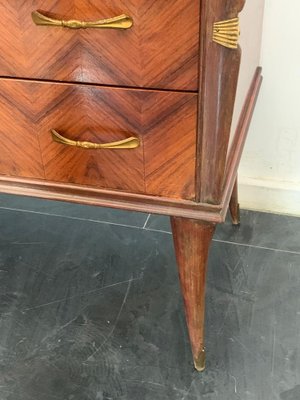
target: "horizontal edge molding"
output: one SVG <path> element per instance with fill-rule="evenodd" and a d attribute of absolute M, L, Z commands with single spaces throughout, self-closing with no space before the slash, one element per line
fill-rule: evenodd
<path fill-rule="evenodd" d="M 216 223 L 222 222 L 220 206 L 196 203 L 191 201 L 170 199 L 161 197 L 135 194 L 115 191 L 94 189 L 94 188 L 71 184 L 63 184 L 40 180 L 32 179 L 24 179 L 2 176 L 0 176 L 0 193 L 15 194 L 52 200 L 72 202 L 82 204 L 115 208 L 131 211 L 135 211 L 172 216 L 177 216 L 210 221 Z"/>

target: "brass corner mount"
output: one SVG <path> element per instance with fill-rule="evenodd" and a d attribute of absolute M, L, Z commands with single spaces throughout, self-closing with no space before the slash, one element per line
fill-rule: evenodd
<path fill-rule="evenodd" d="M 237 17 L 232 19 L 223 21 L 215 22 L 213 26 L 213 41 L 227 48 L 232 49 L 238 49 L 238 44 L 240 33 L 239 17 Z"/>

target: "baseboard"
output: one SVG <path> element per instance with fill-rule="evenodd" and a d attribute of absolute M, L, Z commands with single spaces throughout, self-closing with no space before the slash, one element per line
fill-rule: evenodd
<path fill-rule="evenodd" d="M 260 211 L 300 216 L 300 183 L 285 182 L 281 181 L 256 179 L 247 177 L 239 176 L 239 199 L 241 207 L 242 208 Z"/>

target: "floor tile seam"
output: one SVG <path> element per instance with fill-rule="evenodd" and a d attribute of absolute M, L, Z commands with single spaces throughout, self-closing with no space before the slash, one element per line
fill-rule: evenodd
<path fill-rule="evenodd" d="M 26 213 L 32 214 L 41 215 L 52 217 L 68 219 L 79 221 L 83 221 L 87 222 L 103 224 L 111 225 L 115 226 L 119 226 L 128 228 L 132 228 L 142 230 L 146 230 L 142 226 L 138 226 L 118 223 L 109 221 L 97 220 L 86 218 L 82 218 L 78 217 L 59 214 L 41 212 L 39 211 L 28 210 L 13 208 L 4 207 L 0 207 L 0 210 L 4 210 L 11 211 Z"/>
<path fill-rule="evenodd" d="M 146 221 L 143 226 L 130 225 L 126 224 L 122 224 L 109 221 L 97 220 L 86 218 L 82 218 L 78 217 L 59 214 L 40 212 L 42 211 L 37 211 L 5 207 L 0 207 L 0 210 L 3 210 L 19 212 L 32 214 L 41 215 L 52 217 L 68 219 L 72 220 L 89 222 L 94 223 L 110 225 L 115 226 L 119 226 L 127 228 L 131 228 L 141 230 L 153 232 L 162 233 L 170 235 L 172 235 L 172 233 L 168 231 L 161 230 L 149 228 L 146 227 L 147 224 L 151 215 L 152 214 L 149 214 Z"/>
<path fill-rule="evenodd" d="M 263 250 L 273 251 L 291 254 L 300 255 L 300 250 L 299 252 L 291 250 L 287 250 L 278 248 L 273 248 L 264 246 L 252 245 L 254 244 L 241 243 L 232 241 L 228 241 L 220 239 L 213 239 L 213 242 L 225 243 L 226 244 L 235 245 L 245 247 L 255 248 Z M 153 228 L 145 228 L 145 230 L 153 232 L 163 233 L 165 234 L 172 235 L 172 232 Z"/>
<path fill-rule="evenodd" d="M 164 230 L 161 230 L 153 228 L 146 228 L 143 230 L 151 232 L 164 233 L 162 234 L 172 235 L 172 232 Z"/>
<path fill-rule="evenodd" d="M 149 220 L 151 216 L 151 214 L 149 213 L 143 226 L 143 229 L 148 229 L 146 228 Z"/>
<path fill-rule="evenodd" d="M 287 250 L 278 248 L 274 248 L 262 246 L 254 245 L 253 244 L 241 243 L 232 241 L 228 241 L 220 239 L 213 239 L 214 242 L 227 244 L 239 246 L 244 247 L 256 248 L 257 249 L 272 251 L 285 253 L 297 255 L 300 255 L 300 250 L 299 252 L 291 250 Z"/>
<path fill-rule="evenodd" d="M 141 230 L 160 233 L 172 235 L 172 232 L 158 229 L 150 228 L 146 227 L 148 220 L 149 222 L 150 214 L 148 216 L 146 222 L 143 226 L 139 226 L 124 224 L 117 223 L 113 222 L 100 220 L 96 220 L 71 216 L 68 216 L 60 214 L 53 214 L 30 210 L 18 209 L 16 208 L 0 207 L 0 209 L 4 210 L 35 214 L 39 215 L 43 215 L 51 217 L 55 217 L 88 222 L 116 226 Z M 268 247 L 236 242 L 232 241 L 228 241 L 220 239 L 213 239 L 214 242 L 224 243 L 227 244 L 253 248 L 264 250 L 280 252 L 290 254 L 300 255 L 300 250 L 299 252 L 290 250 L 286 250 L 277 248 L 272 248 Z"/>
<path fill-rule="evenodd" d="M 278 248 L 273 248 L 264 246 L 252 245 L 254 244 L 241 243 L 232 241 L 228 241 L 220 239 L 213 239 L 213 242 L 222 243 L 233 245 L 235 245 L 245 247 L 256 248 L 256 249 L 272 251 L 285 253 L 289 254 L 300 255 L 300 251 L 287 250 Z M 165 234 L 172 235 L 172 232 L 169 231 L 152 228 L 146 228 L 143 230 L 154 232 L 163 233 Z"/>

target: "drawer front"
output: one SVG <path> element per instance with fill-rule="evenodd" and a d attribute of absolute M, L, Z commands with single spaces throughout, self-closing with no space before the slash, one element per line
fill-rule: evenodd
<path fill-rule="evenodd" d="M 4 76 L 79 82 L 88 82 L 108 85 L 188 90 L 192 91 L 197 89 L 198 83 L 199 14 L 199 1 L 191 0 L 154 0 L 149 7 L 149 0 L 88 0 L 63 0 L 59 1 L 31 0 L 26 1 L 12 0 L 0 0 L 0 13 L 2 21 L 0 25 L 0 50 L 1 54 L 0 65 L 0 75 Z M 92 22 L 125 14 L 132 18 L 133 26 L 128 29 L 105 29 L 90 27 L 86 29 L 74 29 L 52 25 L 38 26 L 33 22 L 31 14 L 36 9 L 45 16 L 60 21 L 76 20 Z"/>
<path fill-rule="evenodd" d="M 0 174 L 33 177 L 55 182 L 72 183 L 131 192 L 190 199 L 194 197 L 195 155 L 197 95 L 188 93 L 110 88 L 73 84 L 65 84 L 11 80 L 1 79 L 0 84 L 0 93 L 1 147 L 0 164 Z M 112 143 L 110 148 L 85 148 L 96 144 L 102 144 Z M 116 143 L 125 139 L 125 143 Z M 131 146 L 135 148 L 119 148 Z"/>
<path fill-rule="evenodd" d="M 24 85 L 11 84 L 0 80 L 0 174 L 17 177 L 35 178 L 44 179 L 44 172 L 39 143 L 38 136 L 34 128 L 34 115 L 32 105 L 32 97 L 29 90 L 24 90 Z"/>

